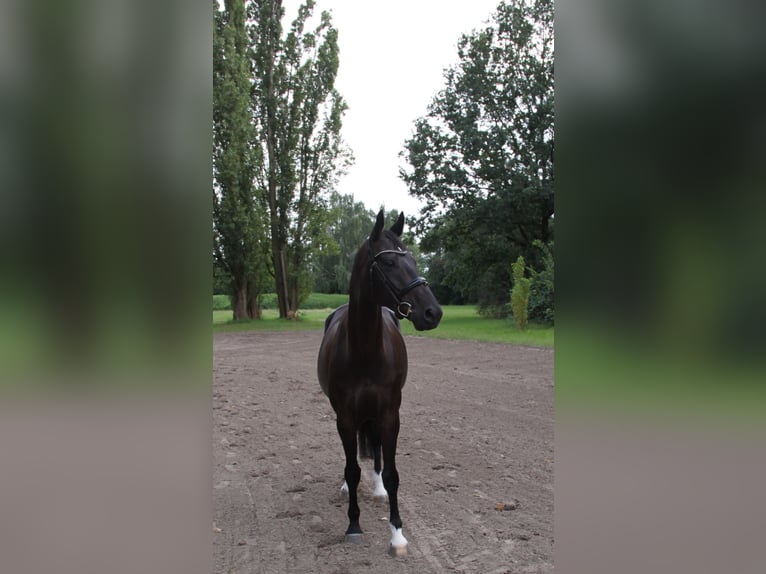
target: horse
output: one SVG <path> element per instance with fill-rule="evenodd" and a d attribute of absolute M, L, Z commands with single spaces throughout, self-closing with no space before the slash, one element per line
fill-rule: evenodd
<path fill-rule="evenodd" d="M 403 534 L 397 499 L 399 480 L 395 459 L 397 440 L 400 427 L 399 410 L 408 368 L 406 345 L 400 331 L 399 319 L 409 319 L 417 330 L 428 330 L 438 327 L 443 311 L 424 278 L 419 276 L 415 262 L 401 240 L 404 224 L 403 212 L 389 230 L 384 229 L 384 213 L 381 209 L 369 236 L 356 253 L 349 286 L 349 303 L 336 309 L 326 318 L 323 337 L 318 356 L 317 371 L 320 387 L 329 400 L 336 414 L 337 430 L 341 439 L 345 456 L 344 481 L 341 491 L 348 494 L 348 527 L 344 536 L 347 542 L 360 543 L 362 539 L 357 492 L 361 471 L 357 458 L 357 448 L 361 457 L 374 459 L 374 497 L 389 500 L 391 539 L 389 551 L 392 556 L 406 556 L 407 541 Z M 381 453 L 384 465 L 381 473 Z"/>

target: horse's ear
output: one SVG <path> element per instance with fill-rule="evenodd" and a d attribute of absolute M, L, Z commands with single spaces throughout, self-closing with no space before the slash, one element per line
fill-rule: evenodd
<path fill-rule="evenodd" d="M 378 214 L 376 220 L 375 224 L 371 233 L 369 237 L 373 240 L 377 240 L 379 238 L 384 226 L 384 211 L 381 209 Z"/>
<path fill-rule="evenodd" d="M 403 232 L 404 224 L 404 215 L 402 211 L 394 225 L 389 229 L 398 236 L 401 237 Z"/>

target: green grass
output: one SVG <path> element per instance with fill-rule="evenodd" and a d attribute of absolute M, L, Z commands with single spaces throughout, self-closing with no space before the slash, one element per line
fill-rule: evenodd
<path fill-rule="evenodd" d="M 407 335 L 421 336 L 444 339 L 458 339 L 519 344 L 542 347 L 552 347 L 554 343 L 554 328 L 530 324 L 525 331 L 519 331 L 510 320 L 484 318 L 479 315 L 475 306 L 443 306 L 444 315 L 438 329 L 424 332 L 417 332 L 409 321 L 402 321 L 402 332 Z M 316 294 L 315 305 L 322 301 L 338 303 L 324 308 L 300 310 L 298 321 L 280 320 L 275 309 L 265 309 L 261 321 L 232 321 L 230 310 L 213 310 L 213 324 L 214 332 L 251 331 L 294 331 L 321 330 L 326 317 L 332 309 L 347 301 L 346 296 Z"/>
<path fill-rule="evenodd" d="M 334 294 L 312 293 L 301 306 L 302 309 L 310 310 L 317 309 L 334 309 L 348 301 L 348 295 Z M 231 310 L 231 304 L 228 295 L 213 295 L 213 310 Z M 268 293 L 263 296 L 262 303 L 263 310 L 272 310 L 278 308 L 277 298 L 275 293 Z"/>
<path fill-rule="evenodd" d="M 537 325 L 529 323 L 525 331 L 519 331 L 511 319 L 493 319 L 481 317 L 478 313 L 475 305 L 447 305 L 442 307 L 444 314 L 441 322 L 437 328 L 431 331 L 417 332 L 411 322 L 402 320 L 402 330 L 403 334 L 443 339 L 457 339 L 508 343 L 544 347 L 554 347 L 554 328 Z"/>
<path fill-rule="evenodd" d="M 703 421 L 711 428 L 716 423 L 724 423 L 732 428 L 744 428 L 755 424 L 763 430 L 766 410 L 766 387 L 763 383 L 766 363 L 762 357 L 729 356 L 711 349 L 701 353 L 698 349 L 683 348 L 683 340 L 675 347 L 638 336 L 618 325 L 611 328 L 596 328 L 569 321 L 564 332 L 566 341 L 556 353 L 556 409 L 571 415 L 589 416 L 596 412 L 605 413 L 616 420 L 622 417 L 639 415 L 643 421 Z"/>
<path fill-rule="evenodd" d="M 276 309 L 264 309 L 261 320 L 247 320 L 233 321 L 231 310 L 213 310 L 213 332 L 258 331 L 296 331 L 319 330 L 323 328 L 325 319 L 332 309 L 326 309 L 314 309 L 302 310 L 298 312 L 299 317 L 297 321 L 291 320 L 280 320 Z"/>

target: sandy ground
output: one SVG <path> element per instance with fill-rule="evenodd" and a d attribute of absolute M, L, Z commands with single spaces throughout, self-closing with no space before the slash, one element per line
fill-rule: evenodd
<path fill-rule="evenodd" d="M 389 558 L 388 504 L 372 498 L 371 461 L 362 461 L 363 473 L 359 494 L 364 542 L 358 545 L 344 543 L 347 503 L 340 491 L 344 463 L 333 410 L 316 382 L 316 357 L 321 338 L 320 332 L 300 333 L 219 333 L 214 337 L 214 471 L 214 556 L 216 573 L 436 573 L 440 572 L 503 573 L 549 573 L 553 571 L 553 350 L 507 345 L 408 337 L 409 377 L 404 389 L 397 462 L 401 482 L 399 494 L 403 531 L 410 543 L 407 558 Z"/>

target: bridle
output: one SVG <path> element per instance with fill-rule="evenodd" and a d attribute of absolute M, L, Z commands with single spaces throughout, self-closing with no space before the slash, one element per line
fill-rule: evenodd
<path fill-rule="evenodd" d="M 385 287 L 396 302 L 396 312 L 403 318 L 408 318 L 412 311 L 412 304 L 402 299 L 406 294 L 419 286 L 428 284 L 425 278 L 421 276 L 416 277 L 401 289 L 397 288 L 386 275 L 382 267 L 378 265 L 378 258 L 384 254 L 393 254 L 403 256 L 407 254 L 407 251 L 394 250 L 390 249 L 380 251 L 376 254 L 372 256 L 372 248 L 371 239 L 368 237 L 368 255 L 370 270 L 370 286 L 373 287 L 374 271 L 377 271 L 382 280 Z"/>

